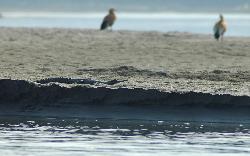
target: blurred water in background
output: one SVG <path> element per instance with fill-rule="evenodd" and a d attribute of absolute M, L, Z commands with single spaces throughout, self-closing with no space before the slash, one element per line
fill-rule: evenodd
<path fill-rule="evenodd" d="M 214 23 L 218 20 L 218 15 L 214 14 L 180 13 L 118 13 L 118 20 L 114 26 L 114 30 L 124 30 L 147 31 L 152 31 L 167 32 L 171 31 L 186 32 L 208 34 L 212 34 L 213 30 Z M 51 28 L 55 27 L 60 28 L 78 28 L 95 29 L 99 29 L 101 21 L 106 14 L 106 12 L 100 13 L 46 13 L 44 12 L 40 13 L 32 12 L 34 13 L 20 12 L 7 12 L 3 13 L 3 17 L 0 21 L 0 26 L 7 27 L 40 27 Z M 229 27 L 227 34 L 229 36 L 250 36 L 250 14 L 225 14 L 226 19 Z"/>
<path fill-rule="evenodd" d="M 250 36 L 250 0 L 211 0 L 207 1 L 195 0 L 135 0 L 137 1 L 131 0 L 0 0 L 0 11 L 3 17 L 0 21 L 0 26 L 9 27 L 43 27 L 76 28 L 99 29 L 101 23 L 109 8 L 113 7 L 117 9 L 118 19 L 114 27 L 115 30 L 157 31 L 164 32 L 173 31 L 197 33 L 211 34 L 214 24 L 218 19 L 218 14 L 223 13 L 229 25 L 229 29 L 226 35 L 233 36 Z"/>

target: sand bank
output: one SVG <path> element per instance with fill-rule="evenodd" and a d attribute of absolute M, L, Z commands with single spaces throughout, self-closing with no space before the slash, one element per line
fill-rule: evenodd
<path fill-rule="evenodd" d="M 250 95 L 250 38 L 226 38 L 225 43 L 218 43 L 211 36 L 183 33 L 132 32 L 131 31 L 109 32 L 103 32 L 92 30 L 62 29 L 39 29 L 17 28 L 0 28 L 0 79 L 11 79 L 26 80 L 34 82 L 42 79 L 59 77 L 79 79 L 88 78 L 101 81 L 105 81 L 117 79 L 123 81 L 115 86 L 118 87 L 136 87 L 148 89 L 158 89 L 164 91 L 186 91 L 203 92 L 217 94 Z"/>
<path fill-rule="evenodd" d="M 0 103 L 66 103 L 106 103 L 119 104 L 124 103 L 128 104 L 135 103 L 164 103 L 168 105 L 183 105 L 187 104 L 192 105 L 204 105 L 207 107 L 217 104 L 222 104 L 222 107 L 232 105 L 234 106 L 229 108 L 239 107 L 246 107 L 250 108 L 250 38 L 232 37 L 227 37 L 223 43 L 216 42 L 210 35 L 204 35 L 172 32 L 172 33 L 117 31 L 111 32 L 102 32 L 94 30 L 70 29 L 6 28 L 0 28 L 0 78 L 1 79 Z M 65 90 L 71 90 L 66 99 L 60 95 L 66 95 Z M 75 88 L 79 89 L 80 93 L 75 93 Z M 28 98 L 28 94 L 33 95 Z M 88 101 L 88 97 L 93 100 Z M 53 92 L 59 92 L 55 95 Z M 79 97 L 84 94 L 83 98 Z M 51 88 L 48 90 L 43 88 Z"/>

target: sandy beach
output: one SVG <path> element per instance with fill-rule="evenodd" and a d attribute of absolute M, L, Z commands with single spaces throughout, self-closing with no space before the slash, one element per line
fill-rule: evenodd
<path fill-rule="evenodd" d="M 226 37 L 223 43 L 216 42 L 211 36 L 195 34 L 172 32 L 168 33 L 148 32 L 115 31 L 111 32 L 102 32 L 95 30 L 73 29 L 55 29 L 23 28 L 0 28 L 0 79 L 24 80 L 35 82 L 42 79 L 64 77 L 62 78 L 85 79 L 90 79 L 100 81 L 110 81 L 114 80 L 121 81 L 121 82 L 108 87 L 118 88 L 122 87 L 131 88 L 155 89 L 166 92 L 198 92 L 216 94 L 245 95 L 250 96 L 250 38 L 230 37 Z"/>

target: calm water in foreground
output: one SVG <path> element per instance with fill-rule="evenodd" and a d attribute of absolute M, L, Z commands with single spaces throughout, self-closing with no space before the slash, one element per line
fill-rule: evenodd
<path fill-rule="evenodd" d="M 0 147 L 1 155 L 16 156 L 16 155 L 25 156 L 52 156 L 72 155 L 77 156 L 90 155 L 107 156 L 138 155 L 143 156 L 152 155 L 163 156 L 167 155 L 190 156 L 222 156 L 250 156 L 250 124 L 207 123 L 195 123 L 179 122 L 157 121 L 119 120 L 110 120 L 106 119 L 98 120 L 74 119 L 38 118 L 4 117 L 0 117 Z"/>

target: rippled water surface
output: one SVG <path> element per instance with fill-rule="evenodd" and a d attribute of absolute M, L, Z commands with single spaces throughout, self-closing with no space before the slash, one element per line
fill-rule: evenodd
<path fill-rule="evenodd" d="M 0 117 L 0 147 L 1 155 L 6 155 L 11 156 L 16 155 L 35 156 L 33 155 L 42 156 L 48 155 L 52 156 L 71 155 L 77 156 L 90 155 L 98 155 L 102 156 L 109 155 L 113 156 L 122 155 L 139 155 L 143 156 L 152 155 L 182 155 L 180 156 L 212 155 L 216 156 L 221 155 L 229 156 L 233 155 L 250 156 L 250 124 L 203 123 L 193 123 L 179 122 L 157 121 L 117 120 L 104 119 L 100 120 L 72 119 L 40 118 Z"/>

